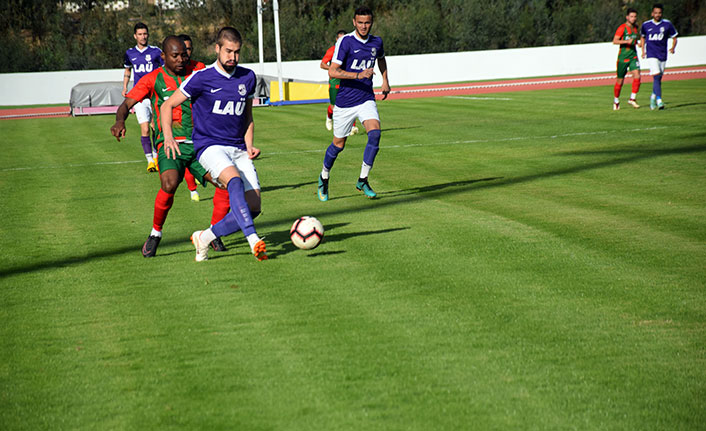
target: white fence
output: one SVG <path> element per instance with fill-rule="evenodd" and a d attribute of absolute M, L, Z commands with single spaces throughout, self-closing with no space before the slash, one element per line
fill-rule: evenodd
<path fill-rule="evenodd" d="M 618 48 L 610 43 L 589 44 L 530 48 L 398 56 L 387 56 L 390 83 L 392 87 L 396 86 L 528 77 L 564 75 L 614 71 Z M 72 86 L 86 82 L 122 81 L 123 69 L 102 70 L 0 74 L 0 105 L 68 104 Z M 676 53 L 669 56 L 667 67 L 693 66 L 706 64 L 706 35 L 678 38 Z M 327 81 L 327 72 L 319 68 L 319 60 L 303 61 L 283 62 L 282 67 L 284 77 L 298 80 L 315 81 Z M 264 63 L 264 70 L 256 63 L 242 64 L 260 74 L 277 75 L 276 62 Z M 380 77 L 376 75 L 374 82 L 376 86 L 380 86 Z"/>

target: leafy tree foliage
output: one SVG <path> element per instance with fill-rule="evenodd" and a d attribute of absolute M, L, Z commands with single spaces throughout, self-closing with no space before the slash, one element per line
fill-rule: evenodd
<path fill-rule="evenodd" d="M 129 8 L 115 12 L 108 0 L 3 0 L 4 13 L 0 15 L 0 57 L 0 72 L 12 72 L 114 68 L 122 67 L 124 49 L 134 45 L 133 25 L 141 20 L 150 26 L 150 44 L 157 45 L 168 34 L 189 33 L 193 38 L 196 58 L 208 62 L 215 60 L 213 45 L 218 29 L 227 24 L 239 28 L 244 38 L 241 62 L 258 61 L 256 0 L 179 0 L 179 9 L 164 10 L 147 0 L 131 0 Z M 572 44 L 609 41 L 618 25 L 624 22 L 624 10 L 631 6 L 639 10 L 639 21 L 650 19 L 652 0 L 598 0 L 590 2 L 575 0 L 369 0 L 366 4 L 376 12 L 373 33 L 384 37 L 386 52 L 390 55 L 414 54 Z M 279 12 L 283 60 L 318 59 L 334 41 L 337 30 L 353 31 L 352 16 L 359 0 L 281 0 Z M 673 21 L 681 36 L 706 34 L 706 5 L 703 0 L 674 0 L 666 3 L 665 17 Z M 263 12 L 265 61 L 275 60 L 275 48 L 272 1 L 268 0 Z M 68 11 L 68 5 L 77 5 L 78 11 Z"/>

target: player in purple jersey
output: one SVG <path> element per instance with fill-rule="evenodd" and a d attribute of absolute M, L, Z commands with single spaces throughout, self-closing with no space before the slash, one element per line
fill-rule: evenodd
<path fill-rule="evenodd" d="M 368 184 L 368 176 L 379 149 L 380 135 L 380 120 L 377 110 L 372 78 L 376 61 L 382 77 L 382 91 L 384 100 L 390 91 L 382 38 L 369 34 L 373 24 L 373 11 L 366 7 L 359 7 L 354 14 L 353 22 L 355 31 L 338 39 L 329 70 L 329 77 L 341 80 L 333 111 L 334 137 L 332 142 L 327 148 L 323 163 L 323 168 L 319 177 L 317 194 L 320 201 L 328 201 L 329 173 L 338 155 L 344 148 L 346 140 L 357 117 L 366 128 L 368 139 L 364 152 L 360 176 L 356 185 L 356 189 L 363 192 L 369 199 L 378 196 Z"/>
<path fill-rule="evenodd" d="M 674 55 L 677 42 L 677 38 L 678 32 L 669 20 L 662 18 L 663 14 L 663 5 L 659 3 L 653 4 L 652 13 L 653 19 L 643 23 L 640 31 L 641 35 L 642 49 L 642 59 L 647 58 L 647 64 L 653 77 L 653 90 L 650 101 L 650 109 L 665 109 L 662 99 L 661 90 L 661 83 L 665 68 L 667 57 L 667 49 L 668 39 L 672 38 L 672 45 L 668 52 Z"/>
<path fill-rule="evenodd" d="M 192 138 L 199 162 L 221 184 L 227 186 L 231 210 L 222 220 L 206 230 L 193 232 L 191 239 L 196 249 L 196 261 L 207 260 L 209 245 L 213 240 L 242 230 L 250 245 L 253 254 L 259 260 L 267 259 L 265 243 L 258 236 L 252 220 L 260 213 L 261 204 L 259 180 L 253 162 L 260 152 L 254 145 L 254 126 L 252 114 L 252 100 L 255 92 L 256 78 L 252 70 L 238 66 L 239 57 L 242 40 L 240 33 L 232 27 L 224 27 L 218 33 L 216 45 L 217 61 L 212 65 L 191 75 L 163 105 L 160 110 L 166 156 L 175 158 L 180 151 L 172 132 L 172 109 L 190 98 L 194 125 Z"/>
<path fill-rule="evenodd" d="M 134 27 L 134 35 L 137 45 L 127 50 L 124 56 L 124 65 L 125 69 L 123 83 L 122 95 L 125 97 L 127 93 L 131 74 L 134 68 L 134 80 L 133 87 L 144 76 L 163 65 L 161 55 L 162 51 L 157 47 L 148 45 L 149 32 L 146 24 L 139 22 Z M 150 138 L 150 123 L 152 114 L 151 107 L 151 103 L 149 99 L 144 99 L 134 106 L 135 114 L 141 130 L 141 143 L 148 163 L 147 172 L 156 172 L 157 168 L 155 160 L 158 157 L 152 146 Z"/>

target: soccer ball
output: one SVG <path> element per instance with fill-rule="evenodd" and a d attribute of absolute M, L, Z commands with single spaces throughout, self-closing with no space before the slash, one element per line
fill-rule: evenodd
<path fill-rule="evenodd" d="M 290 237 L 293 244 L 300 249 L 308 250 L 316 248 L 322 241 L 324 234 L 324 228 L 320 221 L 313 217 L 309 216 L 304 216 L 296 220 L 293 224 L 290 230 Z"/>

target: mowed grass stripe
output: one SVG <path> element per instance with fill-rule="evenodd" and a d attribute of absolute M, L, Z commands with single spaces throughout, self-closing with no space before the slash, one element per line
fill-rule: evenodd
<path fill-rule="evenodd" d="M 610 89 L 602 88 L 512 93 L 513 102 L 430 99 L 381 102 L 383 145 L 370 180 L 382 199 L 368 202 L 354 189 L 366 136 L 352 137 L 333 170 L 330 203 L 316 201 L 315 183 L 329 135 L 323 127 L 323 106 L 305 106 L 256 110 L 256 137 L 264 157 L 257 164 L 263 186 L 264 212 L 255 222 L 272 249 L 272 261 L 256 263 L 241 236 L 225 239 L 230 251 L 197 265 L 187 236 L 210 220 L 212 189 L 202 190 L 203 202 L 192 205 L 185 190 L 178 190 L 157 259 L 143 259 L 138 251 L 148 232 L 157 180 L 140 165 L 89 166 L 111 160 L 135 160 L 141 151 L 131 121 L 128 142 L 117 144 L 109 135 L 110 117 L 0 122 L 4 137 L 35 143 L 34 151 L 12 147 L 5 153 L 16 165 L 44 166 L 43 151 L 53 167 L 70 165 L 75 151 L 87 167 L 50 172 L 61 179 L 43 180 L 44 172 L 0 173 L 0 190 L 8 199 L 0 214 L 14 229 L 2 229 L 5 248 L 33 234 L 38 246 L 0 264 L 0 341 L 3 353 L 0 369 L 0 420 L 10 429 L 62 428 L 325 429 L 504 429 L 695 428 L 704 420 L 704 304 L 703 191 L 704 131 L 698 99 L 703 82 L 668 83 L 673 99 L 667 111 L 606 110 Z M 287 240 L 290 223 L 300 215 L 316 215 L 327 225 L 327 240 L 311 253 L 296 251 Z M 40 141 L 30 139 L 40 121 L 58 121 L 52 129 L 72 133 Z"/>

